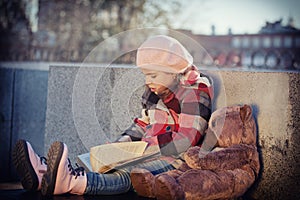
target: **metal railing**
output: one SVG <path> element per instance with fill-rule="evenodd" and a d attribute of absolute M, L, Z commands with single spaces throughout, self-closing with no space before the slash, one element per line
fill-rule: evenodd
<path fill-rule="evenodd" d="M 270 69 L 279 69 L 300 70 L 300 65 L 293 55 L 293 52 L 283 52 L 285 53 L 271 52 L 256 51 L 250 52 L 219 52 L 217 53 L 212 51 L 208 53 L 209 57 L 203 55 L 197 63 L 202 64 L 206 66 L 233 67 L 241 67 L 241 66 L 253 68 Z M 89 55 L 90 51 L 74 50 L 65 50 L 60 48 L 38 47 L 34 46 L 27 49 L 22 48 L 18 49 L 10 49 L 7 53 L 7 51 L 0 50 L 0 61 L 34 61 L 57 62 L 83 62 L 85 58 Z M 127 55 L 123 56 L 116 61 L 119 63 L 134 63 L 135 59 L 133 59 L 134 55 L 131 51 L 131 55 Z M 105 60 L 106 57 L 111 57 L 107 55 L 113 52 L 107 52 L 101 60 L 104 62 L 110 62 L 110 60 Z"/>

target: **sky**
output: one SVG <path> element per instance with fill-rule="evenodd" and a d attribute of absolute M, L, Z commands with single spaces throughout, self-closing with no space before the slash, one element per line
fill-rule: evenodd
<path fill-rule="evenodd" d="M 231 28 L 233 34 L 240 34 L 249 33 L 247 34 L 257 33 L 261 27 L 265 25 L 266 21 L 273 22 L 282 19 L 282 25 L 286 25 L 290 16 L 292 16 L 294 20 L 294 24 L 296 28 L 300 29 L 300 0 L 190 0 L 186 1 L 183 1 L 182 11 L 178 16 L 174 23 L 175 28 L 191 29 L 196 34 L 211 34 L 211 26 L 214 25 L 216 34 L 220 35 L 228 33 L 228 29 Z"/>

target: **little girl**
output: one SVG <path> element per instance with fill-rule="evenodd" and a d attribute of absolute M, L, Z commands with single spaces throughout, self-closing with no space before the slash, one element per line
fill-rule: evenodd
<path fill-rule="evenodd" d="M 41 190 L 43 195 L 63 194 L 64 193 L 98 195 L 117 194 L 124 193 L 132 189 L 130 177 L 130 173 L 133 168 L 142 168 L 146 169 L 155 175 L 156 174 L 175 169 L 179 156 L 190 147 L 201 143 L 209 119 L 211 114 L 212 88 L 212 84 L 209 78 L 200 73 L 193 64 L 193 58 L 183 46 L 175 39 L 167 36 L 159 35 L 150 38 L 143 43 L 137 50 L 136 64 L 142 71 L 145 76 L 146 89 L 142 97 L 142 103 L 143 107 L 142 118 L 135 119 L 133 125 L 123 133 L 117 142 L 144 141 L 148 142 L 148 146 L 153 146 L 159 148 L 162 156 L 135 165 L 117 169 L 113 173 L 102 174 L 91 172 L 85 173 L 82 167 L 73 168 L 68 157 L 68 150 L 67 145 L 61 142 L 54 142 L 49 149 L 48 154 L 47 165 L 34 151 L 28 141 L 21 140 L 17 142 L 13 155 L 13 160 L 24 188 L 28 190 Z"/>

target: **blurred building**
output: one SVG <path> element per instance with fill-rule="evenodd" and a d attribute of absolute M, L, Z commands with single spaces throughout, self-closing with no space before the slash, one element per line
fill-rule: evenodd
<path fill-rule="evenodd" d="M 24 10 L 21 4 L 17 4 L 20 8 L 11 10 L 15 13 L 19 13 L 10 32 L 1 31 L 0 44 L 0 61 L 37 61 L 60 62 L 82 62 L 95 46 L 109 35 L 105 26 L 110 26 L 114 24 L 107 15 L 115 16 L 112 12 L 117 12 L 115 8 L 109 12 L 105 10 L 100 11 L 91 4 L 92 1 L 54 0 L 50 1 L 46 0 L 29 0 L 33 3 L 29 7 L 31 10 L 38 6 L 36 13 L 37 17 L 35 30 L 31 29 L 32 25 L 31 22 L 25 14 L 21 16 L 20 11 Z M 257 34 L 233 34 L 230 29 L 227 35 L 215 35 L 215 26 L 212 26 L 212 35 L 204 35 L 194 34 L 188 30 L 177 30 L 184 33 L 199 42 L 207 51 L 210 56 L 204 55 L 193 55 L 200 58 L 202 65 L 216 65 L 224 67 L 237 67 L 242 66 L 249 67 L 273 69 L 285 69 L 300 70 L 300 30 L 294 27 L 294 21 L 291 17 L 287 25 L 283 25 L 281 20 L 266 23 Z M 127 54 L 116 61 L 126 63 L 134 62 L 134 51 L 132 54 Z M 113 53 L 113 48 L 107 48 L 107 51 L 98 56 L 103 60 Z M 126 46 L 118 44 L 120 49 L 126 49 Z"/>
<path fill-rule="evenodd" d="M 226 67 L 241 66 L 272 69 L 292 69 L 300 70 L 300 30 L 294 27 L 292 18 L 290 18 L 289 22 L 286 26 L 282 25 L 282 20 L 279 20 L 273 23 L 269 22 L 256 34 L 233 34 L 229 31 L 228 35 L 215 35 L 213 31 L 211 35 L 194 35 L 191 31 L 183 30 L 178 30 L 188 35 L 200 43 L 208 52 L 212 59 L 207 59 L 203 58 L 203 64 L 210 65 L 217 65 Z"/>
<path fill-rule="evenodd" d="M 31 55 L 33 60 L 60 61 L 77 61 L 85 56 L 83 51 L 85 47 L 82 43 L 82 39 L 85 38 L 84 33 L 85 28 L 84 25 L 89 23 L 89 14 L 90 12 L 88 4 L 83 1 L 63 0 L 65 1 L 55 0 L 50 1 L 46 0 L 39 0 L 38 7 L 39 5 L 38 20 L 38 31 L 34 33 L 34 38 L 31 45 L 32 46 Z"/>

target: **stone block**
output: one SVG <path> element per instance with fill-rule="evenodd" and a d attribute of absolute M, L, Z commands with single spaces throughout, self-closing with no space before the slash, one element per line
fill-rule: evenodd
<path fill-rule="evenodd" d="M 137 103 L 140 98 L 143 91 L 143 80 L 137 77 L 142 77 L 140 73 L 137 69 L 113 68 L 94 68 L 86 67 L 82 68 L 74 67 L 58 67 L 54 66 L 50 67 L 48 92 L 47 115 L 45 135 L 45 151 L 46 153 L 52 143 L 57 140 L 65 142 L 71 148 L 69 151 L 71 160 L 75 160 L 77 155 L 89 151 L 89 147 L 114 141 L 133 121 L 134 117 L 140 115 L 141 104 Z"/>
<path fill-rule="evenodd" d="M 35 150 L 42 156 L 44 153 L 45 119 L 46 113 L 48 70 L 31 70 L 16 68 L 6 64 L 2 69 L 2 64 L 1 62 L 0 75 L 0 127 L 1 139 L 0 152 L 2 161 L 0 173 L 1 173 L 1 180 L 6 181 L 10 181 L 18 179 L 11 161 L 11 155 L 12 149 L 18 139 L 24 139 L 30 141 Z"/>
<path fill-rule="evenodd" d="M 91 146 L 113 141 L 127 127 L 131 124 L 133 118 L 140 115 L 140 98 L 143 91 L 143 78 L 138 70 L 134 68 L 128 68 L 64 67 L 55 66 L 50 67 L 48 95 L 47 115 L 45 137 L 45 152 L 53 141 L 58 140 L 65 142 L 69 147 L 70 156 L 73 161 L 77 155 L 88 151 Z M 253 72 L 205 70 L 213 79 L 215 84 L 216 98 L 214 104 L 215 109 L 225 106 L 237 104 L 248 104 L 252 106 L 258 129 L 258 148 L 260 153 L 262 167 L 257 181 L 247 194 L 250 198 L 261 199 L 294 199 L 299 198 L 299 182 L 300 178 L 299 133 L 299 85 L 300 77 L 298 72 Z"/>
<path fill-rule="evenodd" d="M 15 73 L 15 79 L 14 98 L 13 105 L 14 109 L 13 111 L 12 144 L 13 146 L 18 139 L 24 139 L 29 141 L 38 154 L 43 155 L 44 153 L 44 143 L 45 129 L 46 111 L 47 99 L 48 77 L 48 71 L 32 70 L 18 69 Z"/>
<path fill-rule="evenodd" d="M 0 141 L 0 155 L 1 159 L 0 172 L 0 181 L 7 181 L 11 179 L 10 169 L 11 167 L 10 159 L 11 147 L 10 143 L 11 141 L 11 130 L 12 122 L 11 124 L 12 114 L 12 102 L 13 96 L 14 70 L 10 69 L 0 68 L 0 136 L 1 134 Z"/>
<path fill-rule="evenodd" d="M 259 199 L 295 199 L 299 198 L 300 162 L 300 122 L 299 118 L 300 77 L 300 73 L 278 72 L 249 72 L 227 71 L 220 71 L 226 94 L 224 96 L 227 105 L 240 104 L 248 104 L 252 106 L 257 123 L 258 133 L 258 148 L 260 152 L 261 162 L 261 171 L 258 180 L 248 193 L 252 198 Z M 217 99 L 217 105 L 221 104 L 220 99 Z"/>

